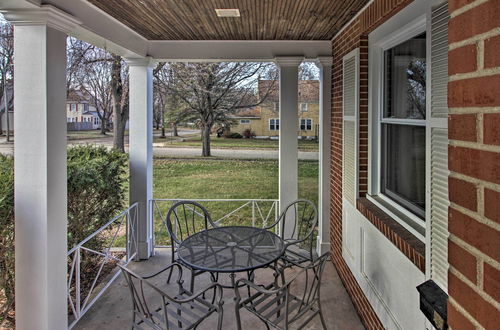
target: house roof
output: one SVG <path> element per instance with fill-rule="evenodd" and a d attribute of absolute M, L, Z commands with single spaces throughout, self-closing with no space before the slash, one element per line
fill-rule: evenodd
<path fill-rule="evenodd" d="M 70 103 L 89 103 L 90 97 L 90 95 L 84 91 L 80 90 L 71 89 L 68 91 L 67 102 Z"/>
<path fill-rule="evenodd" d="M 253 107 L 241 109 L 236 112 L 230 117 L 240 119 L 251 118 L 260 118 L 261 114 L 261 110 L 260 107 L 256 106 L 257 107 Z"/>
<path fill-rule="evenodd" d="M 14 110 L 13 107 L 13 84 L 11 83 L 6 85 L 6 96 L 7 94 L 8 107 L 9 111 L 13 111 Z M 4 112 L 5 110 L 5 102 L 3 92 L 1 96 L 0 94 L 0 112 Z"/>
<path fill-rule="evenodd" d="M 315 80 L 299 80 L 299 93 L 298 102 L 319 102 L 319 81 Z M 259 97 L 264 97 L 267 91 L 271 88 L 267 97 L 266 101 L 275 102 L 279 102 L 279 84 L 277 81 L 269 80 L 259 80 L 258 87 Z"/>
<path fill-rule="evenodd" d="M 185 0 L 140 1 L 134 0 L 86 0 L 149 40 L 331 40 L 334 36 L 369 0 L 351 0 L 347 1 L 317 0 L 254 0 L 250 1 L 236 0 L 231 1 L 229 6 L 227 1 Z M 217 17 L 215 8 L 239 8 L 240 17 Z"/>

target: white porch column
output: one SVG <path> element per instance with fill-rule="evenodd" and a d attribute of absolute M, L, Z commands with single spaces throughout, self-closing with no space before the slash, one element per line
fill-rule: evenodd
<path fill-rule="evenodd" d="M 304 58 L 301 57 L 277 57 L 275 60 L 279 67 L 279 148 L 279 195 L 280 211 L 283 211 L 288 204 L 298 198 L 298 99 L 298 67 Z M 287 235 L 287 228 L 282 228 L 279 230 L 285 230 L 285 235 Z"/>
<path fill-rule="evenodd" d="M 16 328 L 20 330 L 40 329 L 44 330 L 67 329 L 67 184 L 66 151 L 66 32 L 73 28 L 78 22 L 68 15 L 51 7 L 44 6 L 38 10 L 14 10 L 4 12 L 5 17 L 14 24 L 14 37 L 15 75 L 14 86 L 15 130 L 14 134 L 15 178 L 15 218 Z"/>
<path fill-rule="evenodd" d="M 135 232 L 138 236 L 138 259 L 147 259 L 151 256 L 153 249 L 153 236 L 152 219 L 149 215 L 149 201 L 152 197 L 152 168 L 153 110 L 153 96 L 152 69 L 153 63 L 150 57 L 140 59 L 126 59 L 129 66 L 129 104 L 130 108 L 129 123 L 129 149 L 130 171 L 130 204 L 137 202 L 139 203 L 138 215 L 138 225 Z"/>
<path fill-rule="evenodd" d="M 319 57 L 316 63 L 320 70 L 320 112 L 319 116 L 320 120 L 319 139 L 319 183 L 318 206 L 318 215 L 319 229 L 317 241 L 317 250 L 320 255 L 330 250 L 330 182 L 331 156 L 330 152 L 331 148 L 331 85 L 332 66 L 333 62 L 332 57 Z"/>

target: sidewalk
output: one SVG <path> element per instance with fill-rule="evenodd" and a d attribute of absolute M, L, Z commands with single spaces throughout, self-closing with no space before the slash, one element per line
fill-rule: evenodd
<path fill-rule="evenodd" d="M 241 159 L 279 159 L 279 154 L 278 150 L 273 150 L 263 149 L 259 150 L 253 149 L 220 149 L 212 148 L 212 156 L 220 158 Z M 192 147 L 188 148 L 173 148 L 153 146 L 153 150 L 154 156 L 165 157 L 185 158 L 200 157 L 201 155 L 201 148 Z M 13 153 L 13 142 L 9 143 L 5 142 L 5 137 L 0 137 L 0 153 L 12 155 Z M 299 151 L 298 156 L 300 160 L 318 160 L 319 156 L 318 152 L 313 152 Z M 68 141 L 68 145 L 76 145 L 89 143 L 89 141 L 82 140 L 80 141 Z M 100 145 L 104 145 L 109 148 L 111 147 L 111 141 L 104 143 L 97 143 Z"/>

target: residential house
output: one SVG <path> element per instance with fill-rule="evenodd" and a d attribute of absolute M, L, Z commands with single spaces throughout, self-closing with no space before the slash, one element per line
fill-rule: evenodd
<path fill-rule="evenodd" d="M 257 136 L 263 136 L 262 132 L 261 111 L 260 107 L 256 106 L 256 107 L 247 108 L 237 111 L 235 115 L 231 116 L 235 123 L 225 129 L 227 133 L 233 132 L 238 133 L 243 135 L 246 130 L 250 130 L 252 132 Z"/>
<path fill-rule="evenodd" d="M 71 89 L 68 93 L 66 104 L 66 112 L 67 116 L 68 130 L 92 130 L 100 128 L 101 122 L 96 109 L 90 102 L 90 96 L 86 92 L 79 90 L 75 90 Z"/>
<path fill-rule="evenodd" d="M 239 112 L 233 117 L 236 121 L 236 124 L 230 127 L 230 131 L 242 134 L 246 129 L 250 129 L 258 137 L 278 137 L 280 124 L 279 113 L 279 90 L 277 81 L 263 80 L 259 80 L 258 85 L 258 94 L 261 99 L 266 95 L 266 100 L 261 104 L 251 109 L 245 109 Z M 298 90 L 298 111 L 297 134 L 299 138 L 317 138 L 319 131 L 319 81 L 315 80 L 300 80 Z"/>

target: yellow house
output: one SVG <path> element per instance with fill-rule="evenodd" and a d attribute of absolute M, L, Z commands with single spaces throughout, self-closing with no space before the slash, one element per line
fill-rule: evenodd
<path fill-rule="evenodd" d="M 275 82 L 266 99 L 261 105 L 253 108 L 245 109 L 237 113 L 233 118 L 236 123 L 230 127 L 230 132 L 236 132 L 243 134 L 245 130 L 249 129 L 258 137 L 277 137 L 279 134 L 279 101 L 278 84 Z M 316 80 L 301 80 L 299 83 L 299 98 L 298 113 L 299 117 L 297 125 L 297 136 L 305 138 L 314 138 L 318 136 L 319 132 L 319 82 Z M 263 97 L 267 92 L 272 81 L 268 80 L 259 80 L 259 97 Z"/>

